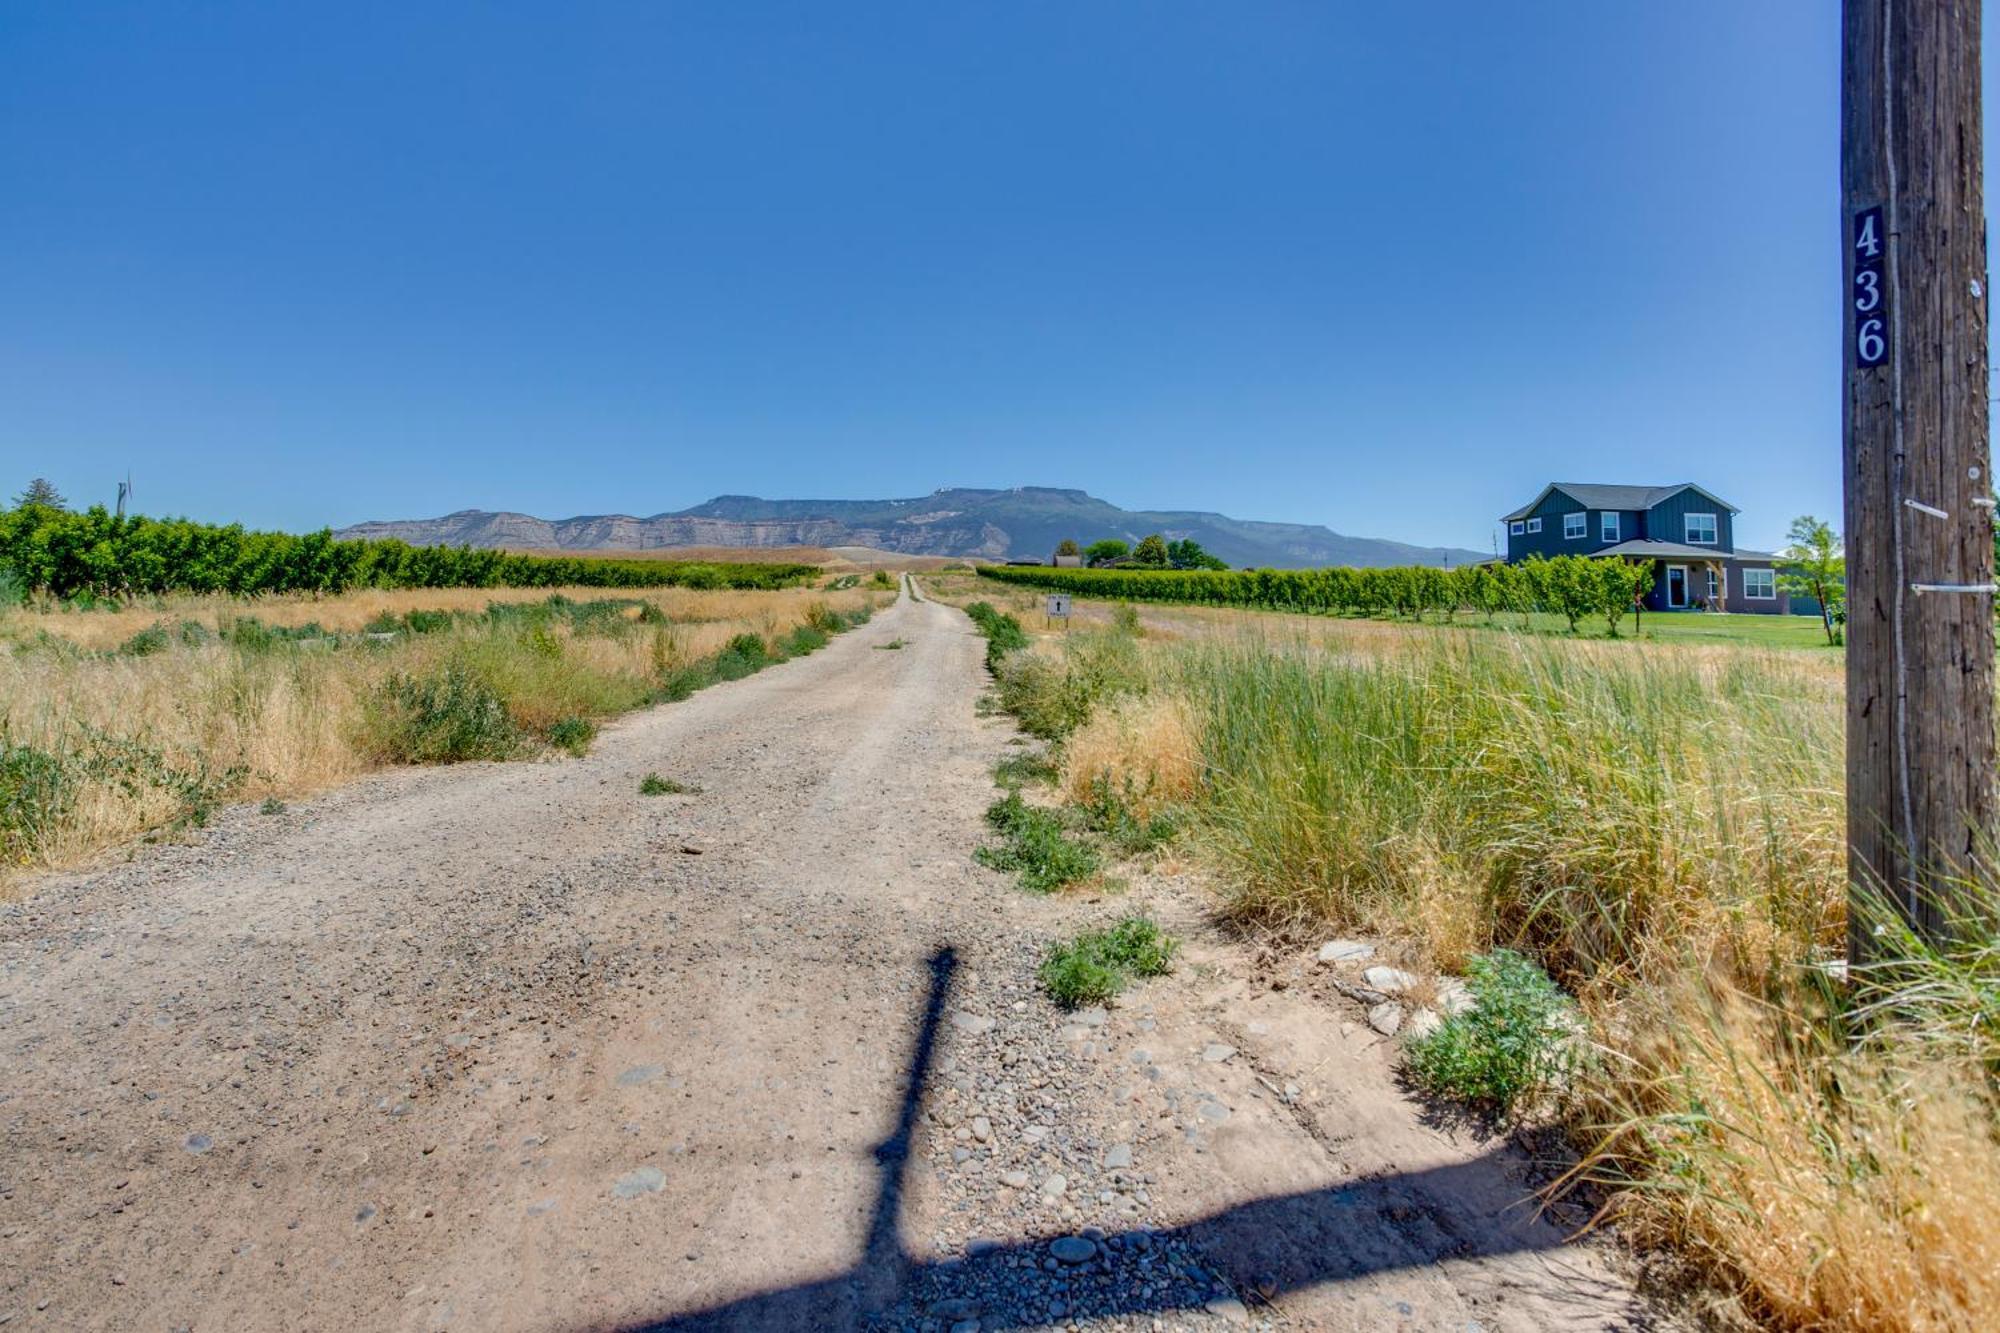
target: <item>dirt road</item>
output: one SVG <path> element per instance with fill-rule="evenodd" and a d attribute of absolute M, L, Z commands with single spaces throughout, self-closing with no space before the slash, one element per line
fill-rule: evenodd
<path fill-rule="evenodd" d="M 1603 1327 L 1636 1319 L 1637 1306 L 1596 1260 L 1517 1208 L 1524 1171 L 1501 1149 L 1424 1130 L 1391 1089 L 1349 1121 L 1387 1135 L 1358 1153 L 1311 1127 L 1312 1092 L 1272 1097 L 1256 1085 L 1325 1033 L 1258 1054 L 1286 1025 L 1239 994 L 1226 944 L 1196 945 L 1182 978 L 1107 1014 L 1056 1015 L 1030 984 L 1039 943 L 1109 905 L 1029 898 L 969 860 L 1010 726 L 977 716 L 982 645 L 956 610 L 906 599 L 822 652 L 609 727 L 588 759 L 396 771 L 270 816 L 236 808 L 187 845 L 145 848 L 129 863 L 45 881 L 0 915 L 0 1314 L 20 1329 L 551 1329 L 1027 1325 L 1174 1327 L 1257 1321 L 1348 1327 Z M 1353 1054 L 1337 1098 L 1386 1082 L 1380 1053 Z M 1257 1013 L 1234 1053 L 1215 1060 L 1214 1025 Z M 649 770 L 700 788 L 694 795 L 639 796 Z M 1437 1161 L 1381 1154 L 1402 1125 Z M 1045 1242 L 1076 1230 L 1093 1253 L 1050 1256 Z"/>

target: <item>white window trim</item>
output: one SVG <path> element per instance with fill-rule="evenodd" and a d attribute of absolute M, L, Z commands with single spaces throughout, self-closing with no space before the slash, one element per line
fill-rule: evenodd
<path fill-rule="evenodd" d="M 1711 603 L 1726 602 L 1727 595 L 1726 580 L 1726 572 L 1718 571 L 1716 566 L 1706 566 L 1706 578 L 1705 582 L 1708 598 Z"/>
<path fill-rule="evenodd" d="M 1527 532 L 1531 534 L 1541 533 L 1543 525 L 1543 520 L 1538 517 L 1527 520 Z"/>
<path fill-rule="evenodd" d="M 1622 522 L 1620 513 L 1616 511 L 1602 511 L 1600 515 L 1600 540 L 1609 543 L 1616 543 L 1622 540 Z"/>
<path fill-rule="evenodd" d="M 1520 521 L 1512 521 L 1509 526 L 1510 535 L 1523 535 L 1524 529 L 1524 523 Z"/>
<path fill-rule="evenodd" d="M 1775 578 L 1775 569 L 1745 568 L 1743 572 L 1744 597 L 1748 600 L 1777 600 L 1777 588 Z M 1770 591 L 1766 593 L 1752 592 L 1751 574 L 1768 576 Z"/>
<path fill-rule="evenodd" d="M 1563 534 L 1564 540 L 1583 540 L 1588 538 L 1588 516 L 1587 511 L 1576 511 L 1564 515 L 1564 527 Z M 1576 531 L 1571 530 L 1571 519 L 1578 519 Z"/>
<path fill-rule="evenodd" d="M 1689 512 L 1684 515 L 1684 539 L 1687 545 L 1719 545 L 1719 522 L 1717 514 L 1710 512 Z M 1697 518 L 1708 520 L 1708 525 L 1713 535 L 1705 540 L 1695 537 L 1691 531 L 1691 522 Z"/>
<path fill-rule="evenodd" d="M 1678 564 L 1669 564 L 1664 567 L 1662 578 L 1662 600 L 1667 609 L 1674 610 L 1688 609 L 1691 601 L 1690 572 L 1686 565 Z M 1672 599 L 1672 573 L 1677 570 L 1681 573 L 1682 600 L 1676 604 Z"/>

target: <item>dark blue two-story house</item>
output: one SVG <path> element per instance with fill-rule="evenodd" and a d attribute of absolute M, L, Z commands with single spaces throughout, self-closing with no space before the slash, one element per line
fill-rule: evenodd
<path fill-rule="evenodd" d="M 1784 614 L 1790 612 L 1789 599 L 1777 583 L 1775 557 L 1770 553 L 1739 549 L 1734 544 L 1733 521 L 1737 508 L 1693 483 L 1653 486 L 1551 483 L 1531 503 L 1505 516 L 1508 562 L 1566 554 L 1645 561 L 1654 571 L 1653 587 L 1641 600 L 1651 610 L 1725 610 L 1730 612 Z"/>

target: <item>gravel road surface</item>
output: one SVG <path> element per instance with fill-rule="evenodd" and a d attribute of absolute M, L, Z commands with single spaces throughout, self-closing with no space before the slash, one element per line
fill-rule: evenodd
<path fill-rule="evenodd" d="M 1258 1197 L 1205 1231 L 1201 1219 L 1249 1189 L 1216 1165 L 1332 1151 L 1280 1113 L 1265 1139 L 1248 1064 L 1189 1027 L 1184 1066 L 1174 1062 L 1175 993 L 1080 1017 L 1056 1014 L 1031 985 L 1037 950 L 1090 906 L 1027 896 L 969 859 L 1012 725 L 978 715 L 983 645 L 957 610 L 907 597 L 821 652 L 609 726 L 588 758 L 393 771 L 269 816 L 236 807 L 184 844 L 142 848 L 129 861 L 41 881 L 0 913 L 0 1320 L 13 1328 L 154 1330 L 1207 1327 L 1234 1325 L 1479 1328 L 1623 1325 L 1636 1307 L 1592 1262 L 1514 1267 L 1510 1255 L 1550 1253 L 1561 1237 L 1523 1212 L 1428 1232 L 1406 1215 L 1453 1206 L 1332 1189 L 1342 1173 L 1279 1172 L 1306 1185 L 1266 1219 L 1276 1263 L 1259 1266 Z M 1338 1216 L 1299 1260 L 1275 1233 Z M 700 790 L 645 798 L 639 780 L 655 771 Z M 1216 1141 L 1235 1103 L 1244 1137 Z M 1331 1302 L 1318 1278 L 1357 1283 Z"/>

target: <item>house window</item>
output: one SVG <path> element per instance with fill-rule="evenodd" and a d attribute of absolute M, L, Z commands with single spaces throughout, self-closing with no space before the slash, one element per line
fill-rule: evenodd
<path fill-rule="evenodd" d="M 1587 514 L 1582 511 L 1564 515 L 1564 539 L 1569 540 L 1583 539 L 1587 534 Z"/>
<path fill-rule="evenodd" d="M 1713 545 L 1718 543 L 1717 515 L 1711 513 L 1689 513 L 1684 516 L 1684 527 L 1685 541 L 1692 545 Z"/>
<path fill-rule="evenodd" d="M 1541 533 L 1544 522 L 1540 517 L 1527 520 L 1527 532 L 1531 534 Z"/>
<path fill-rule="evenodd" d="M 1602 542 L 1615 543 L 1621 540 L 1621 530 L 1620 513 L 1613 511 L 1606 511 L 1601 514 L 1600 532 Z"/>
<path fill-rule="evenodd" d="M 1744 568 L 1743 573 L 1744 590 L 1746 598 L 1754 600 L 1774 600 L 1776 596 L 1775 577 L 1774 570 L 1767 568 Z"/>
<path fill-rule="evenodd" d="M 1512 521 L 1509 528 L 1510 535 L 1522 535 L 1524 530 L 1524 524 L 1520 521 Z"/>
<path fill-rule="evenodd" d="M 1718 574 L 1715 568 L 1711 566 L 1706 571 L 1707 596 L 1708 602 L 1712 607 L 1720 601 L 1719 594 Z"/>

